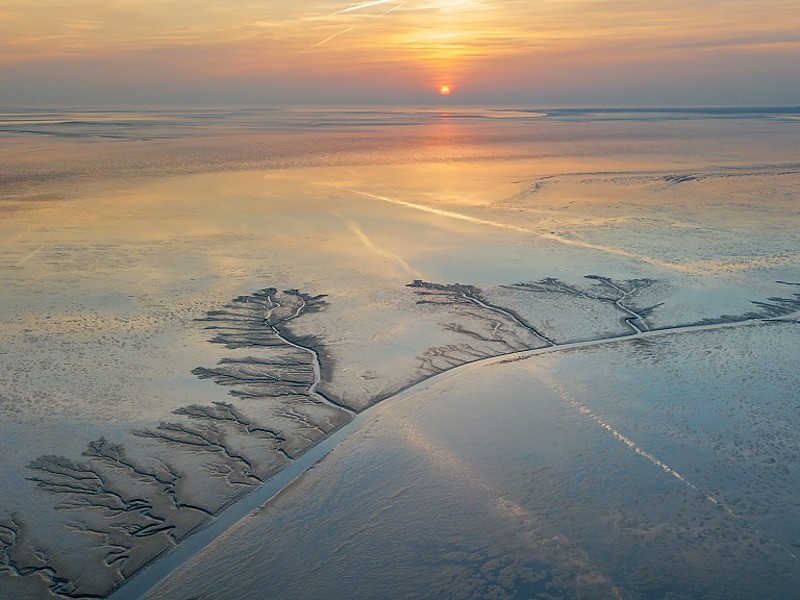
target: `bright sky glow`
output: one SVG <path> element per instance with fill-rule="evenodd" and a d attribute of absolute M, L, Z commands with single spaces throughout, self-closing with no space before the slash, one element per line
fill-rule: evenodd
<path fill-rule="evenodd" d="M 257 0 L 222 2 L 215 0 L 119 0 L 99 3 L 92 0 L 5 0 L 0 9 L 0 103 L 18 102 L 47 92 L 63 99 L 96 93 L 115 100 L 114 90 L 146 99 L 145 86 L 156 103 L 166 83 L 174 99 L 195 95 L 199 102 L 231 96 L 231 101 L 300 101 L 319 104 L 328 101 L 422 101 L 446 80 L 459 88 L 459 98 L 516 102 L 564 101 L 572 104 L 584 96 L 587 104 L 616 96 L 651 103 L 703 103 L 704 99 L 725 105 L 740 102 L 787 103 L 800 92 L 800 10 L 795 0 L 672 0 L 668 3 L 625 0 L 368 0 L 357 2 L 335 0 L 282 2 Z"/>

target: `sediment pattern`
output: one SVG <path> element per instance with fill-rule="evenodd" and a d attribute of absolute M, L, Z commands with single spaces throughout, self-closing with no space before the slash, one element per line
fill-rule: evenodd
<path fill-rule="evenodd" d="M 275 474 L 317 442 L 354 418 L 354 408 L 317 390 L 332 367 L 321 360 L 323 340 L 293 333 L 292 322 L 307 313 L 325 310 L 325 297 L 269 288 L 236 299 L 201 320 L 213 335 L 211 340 L 232 352 L 212 367 L 199 367 L 192 372 L 227 389 L 231 400 L 207 404 L 190 403 L 174 411 L 174 419 L 133 431 L 128 447 L 102 438 L 89 442 L 79 461 L 61 456 L 43 456 L 31 462 L 29 480 L 57 499 L 59 533 L 46 541 L 33 539 L 22 516 L 12 515 L 0 520 L 0 585 L 6 598 L 101 598 L 124 583 L 130 576 Z M 419 358 L 418 372 L 409 378 L 418 381 L 469 362 L 532 350 L 545 351 L 620 338 L 642 339 L 674 330 L 789 318 L 800 309 L 800 293 L 755 302 L 755 310 L 736 316 L 724 315 L 693 323 L 654 327 L 651 317 L 660 305 L 640 306 L 636 294 L 656 283 L 647 279 L 619 281 L 591 274 L 583 287 L 554 278 L 484 289 L 465 284 L 442 284 L 417 280 L 410 284 L 422 309 L 436 311 L 442 327 L 458 336 L 458 343 L 428 349 Z M 566 316 L 559 321 L 558 309 Z M 778 282 L 791 287 L 798 283 Z"/>
<path fill-rule="evenodd" d="M 452 284 L 441 284 L 416 280 L 408 286 L 413 288 L 418 298 L 417 304 L 437 308 L 453 320 L 440 323 L 442 327 L 463 336 L 464 342 L 431 348 L 419 357 L 421 373 L 426 377 L 466 363 L 497 355 L 550 346 L 556 344 L 509 309 L 491 303 L 478 287 L 458 283 Z"/>
<path fill-rule="evenodd" d="M 568 284 L 555 278 L 547 278 L 537 282 L 527 283 L 520 283 L 507 287 L 512 290 L 524 293 L 547 293 L 577 298 L 609 306 L 621 313 L 619 321 L 625 328 L 627 333 L 642 333 L 650 329 L 647 318 L 659 305 L 639 309 L 635 309 L 629 301 L 637 292 L 652 285 L 654 280 L 646 279 L 638 279 L 616 282 L 609 278 L 596 275 L 589 275 L 584 278 L 596 283 L 589 290 Z"/>
<path fill-rule="evenodd" d="M 734 323 L 746 320 L 763 319 L 781 319 L 798 311 L 800 307 L 800 294 L 796 293 L 791 297 L 787 298 L 779 297 L 771 297 L 764 301 L 752 301 L 758 309 L 741 315 L 724 315 L 714 318 L 707 318 L 689 325 L 704 325 L 728 323 Z M 797 283 L 777 282 L 787 285 L 798 285 Z"/>
<path fill-rule="evenodd" d="M 32 539 L 21 517 L 9 517 L 0 522 L 0 581 L 6 598 L 52 597 L 101 598 L 126 581 L 137 570 L 187 537 L 191 532 L 262 483 L 317 442 L 353 418 L 351 409 L 325 397 L 316 390 L 321 378 L 320 340 L 293 335 L 290 321 L 324 308 L 323 296 L 311 297 L 293 289 L 282 292 L 270 288 L 236 299 L 201 320 L 215 336 L 210 340 L 233 351 L 246 350 L 246 355 L 223 358 L 215 367 L 198 367 L 193 373 L 228 388 L 233 401 L 215 401 L 209 405 L 189 404 L 173 411 L 175 419 L 133 431 L 128 447 L 102 438 L 89 443 L 79 461 L 61 456 L 42 456 L 31 463 L 29 480 L 56 498 L 63 536 L 72 540 L 66 546 L 79 549 L 78 555 L 65 553 L 62 548 L 44 550 L 39 546 L 51 543 Z"/>
<path fill-rule="evenodd" d="M 556 346 L 566 343 L 642 333 L 652 328 L 647 318 L 659 305 L 637 308 L 631 300 L 637 293 L 653 284 L 653 280 L 643 279 L 615 281 L 607 277 L 590 275 L 585 278 L 591 285 L 580 287 L 554 278 L 482 289 L 461 283 L 441 284 L 416 280 L 408 286 L 414 289 L 420 305 L 426 305 L 449 316 L 453 320 L 440 322 L 443 328 L 463 335 L 464 342 L 431 348 L 420 357 L 420 370 L 429 376 L 469 362 L 501 354 Z M 558 307 L 564 310 L 563 321 L 558 321 Z M 598 323 L 608 323 L 598 330 Z M 587 318 L 585 323 L 578 323 L 582 317 Z"/>

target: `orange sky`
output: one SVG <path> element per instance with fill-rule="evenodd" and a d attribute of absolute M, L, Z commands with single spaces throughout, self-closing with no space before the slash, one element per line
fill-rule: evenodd
<path fill-rule="evenodd" d="M 800 8 L 796 0 L 671 0 L 665 3 L 622 0 L 365 0 L 361 2 L 294 0 L 290 2 L 246 0 L 5 0 L 0 7 L 0 104 L 53 101 L 163 102 L 182 101 L 281 102 L 423 102 L 445 84 L 453 91 L 447 101 L 583 103 L 653 103 L 797 104 L 800 76 Z"/>

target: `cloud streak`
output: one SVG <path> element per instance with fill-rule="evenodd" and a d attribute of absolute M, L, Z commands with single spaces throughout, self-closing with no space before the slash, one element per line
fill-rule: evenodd
<path fill-rule="evenodd" d="M 16 82 L 0 89 L 0 100 L 10 103 L 71 88 L 74 81 L 85 81 L 84 89 L 121 90 L 130 81 L 128 63 L 135 60 L 148 67 L 137 69 L 152 78 L 136 83 L 136 88 L 171 95 L 157 85 L 165 72 L 173 86 L 193 85 L 192 78 L 205 82 L 209 89 L 230 88 L 233 81 L 253 90 L 253 81 L 265 81 L 264 88 L 280 97 L 295 88 L 302 96 L 304 83 L 325 74 L 342 83 L 334 95 L 358 101 L 366 91 L 376 95 L 383 89 L 430 90 L 445 76 L 461 91 L 494 92 L 509 101 L 518 97 L 541 102 L 552 91 L 575 90 L 577 98 L 592 103 L 592 94 L 604 87 L 625 99 L 631 97 L 623 87 L 646 89 L 654 100 L 664 102 L 664 91 L 715 85 L 721 102 L 727 100 L 732 89 L 766 97 L 753 103 L 792 104 L 800 91 L 796 0 L 675 0 L 668 6 L 631 0 L 566 0 L 533 3 L 528 0 L 302 0 L 289 3 L 221 3 L 216 0 L 198 0 L 192 4 L 147 0 L 98 3 L 88 0 L 5 0 L 0 11 L 0 80 Z M 331 95 L 322 89 L 307 102 L 324 102 Z M 19 85 L 15 64 L 31 84 Z M 282 76 L 268 82 L 257 77 L 277 72 Z M 53 77 L 53 63 L 59 73 L 70 72 L 71 78 Z M 675 86 L 667 85 L 678 72 L 681 78 Z M 270 101 L 257 89 L 259 101 Z"/>
<path fill-rule="evenodd" d="M 309 50 L 317 48 L 322 46 L 326 44 L 339 36 L 352 31 L 355 27 L 351 26 L 330 36 L 315 44 L 310 47 Z"/>
<path fill-rule="evenodd" d="M 373 1 L 351 6 L 345 9 L 331 13 L 331 16 L 353 12 L 361 10 L 375 6 L 385 4 L 391 2 L 395 2 L 398 0 L 373 0 Z"/>
<path fill-rule="evenodd" d="M 379 1 L 369 2 L 332 13 L 327 17 L 332 17 L 338 15 L 363 9 L 378 5 L 384 4 L 388 2 L 397 2 L 397 0 L 377 0 Z M 351 26 L 338 32 L 311 46 L 308 50 L 314 49 L 322 46 L 342 35 L 352 31 L 357 28 L 355 26 Z M 383 17 L 397 10 L 408 3 L 404 1 L 393 6 L 388 10 L 374 17 L 376 19 Z"/>

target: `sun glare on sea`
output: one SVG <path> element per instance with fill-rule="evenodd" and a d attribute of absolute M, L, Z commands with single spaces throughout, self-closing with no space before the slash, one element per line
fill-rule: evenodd
<path fill-rule="evenodd" d="M 444 85 L 446 86 L 441 86 L 439 91 L 440 95 L 445 96 L 451 95 L 450 94 L 450 90 L 449 86 Z"/>

